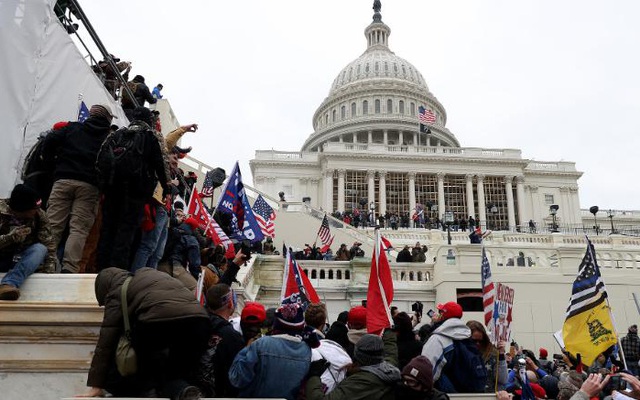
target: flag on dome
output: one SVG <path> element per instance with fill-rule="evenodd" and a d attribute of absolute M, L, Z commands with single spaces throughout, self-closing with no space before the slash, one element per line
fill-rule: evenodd
<path fill-rule="evenodd" d="M 419 106 L 419 119 L 421 123 L 426 124 L 432 124 L 436 122 L 436 117 L 432 110 L 427 109 L 423 106 Z"/>
<path fill-rule="evenodd" d="M 213 195 L 214 188 L 213 187 L 213 171 L 211 170 L 206 173 L 202 188 L 202 192 L 200 193 L 200 197 L 205 198 L 212 197 Z"/>
<path fill-rule="evenodd" d="M 286 251 L 286 246 L 283 247 L 286 252 L 285 265 L 282 290 L 281 295 L 281 304 L 298 303 L 306 309 L 309 303 L 315 304 L 320 303 L 320 299 L 307 276 L 292 256 L 292 250 Z"/>
<path fill-rule="evenodd" d="M 83 122 L 89 117 L 89 110 L 84 102 L 85 101 L 81 101 L 78 114 L 77 121 L 82 123 Z"/>
<path fill-rule="evenodd" d="M 493 331 L 491 322 L 493 321 L 495 293 L 495 288 L 492 279 L 490 264 L 486 254 L 485 248 L 483 246 L 482 253 L 481 276 L 482 285 L 484 318 L 485 327 L 486 325 L 492 333 Z"/>
<path fill-rule="evenodd" d="M 252 207 L 254 214 L 262 232 L 266 237 L 275 238 L 275 225 L 273 221 L 276 217 L 276 215 L 273 209 L 264 199 L 260 194 L 258 196 Z"/>
<path fill-rule="evenodd" d="M 597 263 L 595 250 L 593 245 L 587 237 L 587 249 L 580 265 L 578 274 L 573 284 L 571 297 L 562 331 L 563 340 L 567 351 L 574 355 L 580 354 L 585 365 L 590 365 L 594 362 L 598 355 L 617 343 L 616 331 L 612 319 L 607 299 L 608 295 Z"/>

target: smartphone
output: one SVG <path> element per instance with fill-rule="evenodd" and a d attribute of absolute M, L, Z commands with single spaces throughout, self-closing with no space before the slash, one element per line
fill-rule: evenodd
<path fill-rule="evenodd" d="M 246 239 L 241 242 L 241 250 L 242 252 L 245 256 L 245 260 L 247 260 L 251 259 L 251 241 Z"/>
<path fill-rule="evenodd" d="M 431 318 L 433 318 L 435 314 L 435 311 L 432 309 L 430 309 L 427 313 L 427 315 Z"/>

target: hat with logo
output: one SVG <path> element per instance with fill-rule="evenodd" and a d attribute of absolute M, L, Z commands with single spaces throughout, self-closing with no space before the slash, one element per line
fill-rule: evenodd
<path fill-rule="evenodd" d="M 406 376 L 411 377 L 417 381 L 423 386 L 423 390 L 426 391 L 433 389 L 433 368 L 431 363 L 427 357 L 421 355 L 413 358 L 402 370 L 402 377 Z"/>

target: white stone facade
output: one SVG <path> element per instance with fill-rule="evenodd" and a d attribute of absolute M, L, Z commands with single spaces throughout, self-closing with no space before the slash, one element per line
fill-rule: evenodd
<path fill-rule="evenodd" d="M 283 191 L 287 200 L 301 201 L 303 197 L 310 197 L 312 206 L 331 212 L 348 212 L 363 207 L 358 203 L 366 201 L 365 211 L 373 204 L 376 214 L 395 213 L 399 216 L 412 214 L 418 205 L 430 219 L 441 218 L 449 210 L 459 220 L 474 216 L 483 228 L 505 230 L 529 230 L 529 220 L 539 227 L 549 226 L 552 222 L 548 207 L 553 204 L 558 206 L 555 224 L 563 226 L 582 226 L 577 179 L 582 175 L 572 162 L 542 162 L 523 159 L 520 150 L 461 147 L 454 135 L 446 128 L 447 116 L 445 108 L 430 91 L 420 72 L 410 63 L 394 54 L 388 46 L 389 27 L 376 19 L 364 30 L 368 46 L 363 54 L 344 68 L 335 79 L 328 95 L 313 116 L 314 131 L 307 139 L 299 152 L 259 151 L 251 162 L 255 188 L 273 196 Z M 431 134 L 420 133 L 418 110 L 421 106 L 435 114 L 435 122 L 427 124 Z"/>

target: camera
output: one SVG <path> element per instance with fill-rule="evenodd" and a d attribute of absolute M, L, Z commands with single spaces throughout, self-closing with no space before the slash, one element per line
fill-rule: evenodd
<path fill-rule="evenodd" d="M 605 393 L 609 393 L 613 391 L 613 390 L 622 391 L 627 389 L 627 382 L 623 380 L 621 375 L 617 373 L 613 374 L 608 374 L 610 375 L 610 379 L 605 388 Z"/>
<path fill-rule="evenodd" d="M 420 316 L 422 316 L 424 307 L 422 303 L 418 301 L 417 301 L 413 303 L 411 307 L 411 310 L 416 313 Z"/>

